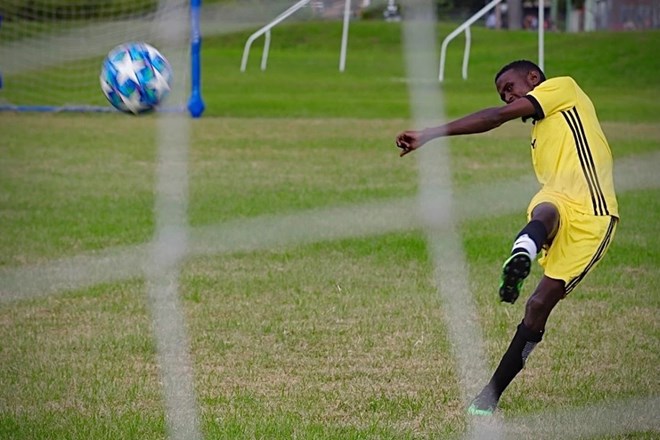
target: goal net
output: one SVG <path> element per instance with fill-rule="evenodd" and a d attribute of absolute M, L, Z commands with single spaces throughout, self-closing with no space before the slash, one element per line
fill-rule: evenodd
<path fill-rule="evenodd" d="M 27 2 L 23 0 L 3 0 L 0 5 L 0 110 L 33 111 L 113 111 L 102 93 L 99 83 L 99 77 L 102 61 L 111 49 L 120 44 L 132 41 L 144 41 L 160 49 L 168 59 L 169 55 L 163 48 L 172 48 L 173 41 L 166 41 L 168 32 L 163 32 L 163 28 L 174 26 L 188 26 L 191 0 L 34 0 Z M 185 45 L 184 51 L 188 54 L 191 42 L 187 37 L 185 41 L 175 42 L 176 46 Z M 184 72 L 174 72 L 175 77 L 189 76 L 186 68 Z"/>

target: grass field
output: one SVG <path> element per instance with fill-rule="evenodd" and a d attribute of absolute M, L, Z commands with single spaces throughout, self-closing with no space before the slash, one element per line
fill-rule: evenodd
<path fill-rule="evenodd" d="M 253 52 L 248 73 L 239 73 L 240 56 L 247 33 L 205 39 L 203 80 L 207 114 L 191 124 L 188 218 L 192 236 L 242 223 L 253 230 L 255 243 L 188 258 L 181 274 L 181 295 L 185 309 L 203 434 L 208 439 L 441 439 L 458 437 L 467 427 L 463 401 L 424 234 L 417 225 L 382 231 L 365 231 L 357 222 L 354 234 L 332 239 L 291 237 L 259 241 L 261 226 L 274 219 L 296 219 L 327 212 L 328 230 L 364 205 L 415 199 L 418 190 L 417 163 L 410 158 L 399 159 L 392 138 L 411 123 L 398 24 L 357 22 L 352 26 L 347 72 L 337 73 L 340 24 L 334 23 L 288 25 L 274 32 L 268 71 L 258 70 L 259 51 Z M 660 32 L 546 36 L 547 75 L 572 74 L 593 98 L 615 156 L 622 222 L 605 260 L 551 316 L 547 335 L 500 403 L 504 420 L 660 394 L 659 298 L 660 272 L 660 181 L 652 171 L 660 167 L 659 60 L 656 54 Z M 0 304 L 0 439 L 162 439 L 167 434 L 151 319 L 142 278 L 134 277 Z M 9 281 L 19 270 L 44 267 L 73 258 L 92 259 L 101 252 L 138 251 L 154 234 L 157 116 L 44 114 L 0 114 L 0 293 L 9 295 Z M 462 210 L 461 238 L 469 264 L 470 293 L 475 296 L 490 368 L 496 365 L 524 311 L 524 298 L 511 307 L 498 303 L 496 288 L 500 265 L 524 220 L 524 210 L 536 187 L 515 185 L 533 178 L 528 149 L 529 126 L 514 121 L 488 134 L 450 140 L 457 207 Z M 446 112 L 453 116 L 499 103 L 491 79 L 500 66 L 514 58 L 536 58 L 535 37 L 527 33 L 490 32 L 475 28 L 469 81 L 459 80 L 461 47 L 455 46 L 449 55 Z M 475 195 L 498 189 L 497 199 L 509 207 L 489 216 L 490 202 L 475 206 Z M 596 437 L 611 439 L 655 439 L 658 431 L 632 429 L 629 433 Z M 531 279 L 541 276 L 537 266 Z"/>

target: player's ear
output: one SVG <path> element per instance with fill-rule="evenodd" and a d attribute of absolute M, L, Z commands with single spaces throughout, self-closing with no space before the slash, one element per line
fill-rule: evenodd
<path fill-rule="evenodd" d="M 541 81 L 541 77 L 540 73 L 536 70 L 530 70 L 528 73 L 527 78 L 528 82 L 534 87 L 538 85 Z"/>

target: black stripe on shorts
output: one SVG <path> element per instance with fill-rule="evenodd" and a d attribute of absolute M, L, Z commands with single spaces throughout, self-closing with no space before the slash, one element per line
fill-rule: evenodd
<path fill-rule="evenodd" d="M 580 275 L 568 282 L 565 287 L 565 295 L 569 294 L 584 278 L 591 269 L 598 263 L 605 253 L 608 248 L 610 242 L 616 225 L 618 220 L 617 217 L 611 217 L 609 225 L 604 237 L 596 252 L 589 263 Z"/>

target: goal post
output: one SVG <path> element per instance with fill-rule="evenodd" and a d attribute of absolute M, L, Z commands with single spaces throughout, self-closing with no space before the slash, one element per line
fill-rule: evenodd
<path fill-rule="evenodd" d="M 188 101 L 187 108 L 192 117 L 197 118 L 201 116 L 205 108 L 201 93 L 201 37 L 200 22 L 201 6 L 202 0 L 191 0 L 190 4 L 191 46 L 191 90 L 190 97 Z"/>
<path fill-rule="evenodd" d="M 168 110 L 188 110 L 194 118 L 200 116 L 204 109 L 201 93 L 200 73 L 201 53 L 201 38 L 199 27 L 201 0 L 30 0 L 3 0 L 0 4 L 0 110 L 19 111 L 60 112 L 64 111 L 103 112 L 115 111 L 103 95 L 99 82 L 102 61 L 111 49 L 120 44 L 132 41 L 144 41 L 156 47 L 172 46 L 172 42 L 164 41 L 163 33 L 159 31 L 159 23 L 174 19 L 186 21 L 178 24 L 189 29 L 189 40 L 178 43 L 190 54 L 187 71 L 174 72 L 175 76 L 185 77 L 190 87 L 188 103 L 164 103 Z"/>

